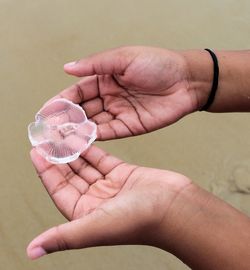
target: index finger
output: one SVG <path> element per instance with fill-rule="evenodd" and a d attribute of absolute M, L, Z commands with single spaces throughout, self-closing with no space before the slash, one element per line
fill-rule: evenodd
<path fill-rule="evenodd" d="M 86 101 L 93 99 L 99 96 L 99 90 L 98 79 L 97 75 L 95 75 L 91 76 L 85 77 L 78 82 L 60 92 L 60 93 L 49 100 L 44 104 L 46 105 L 52 101 L 59 98 L 64 98 L 69 100 L 77 104 L 81 104 Z"/>

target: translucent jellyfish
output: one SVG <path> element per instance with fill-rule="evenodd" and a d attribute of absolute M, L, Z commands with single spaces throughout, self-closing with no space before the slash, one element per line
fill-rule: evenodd
<path fill-rule="evenodd" d="M 58 164 L 67 163 L 75 160 L 79 157 L 81 153 L 85 151 L 96 138 L 96 124 L 88 120 L 84 111 L 79 105 L 77 105 L 66 99 L 56 99 L 44 105 L 35 117 L 35 121 L 28 126 L 28 135 L 32 146 L 36 147 L 37 151 L 41 155 L 47 160 L 52 163 Z"/>

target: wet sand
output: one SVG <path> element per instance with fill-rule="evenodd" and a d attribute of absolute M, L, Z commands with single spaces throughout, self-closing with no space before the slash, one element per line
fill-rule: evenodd
<path fill-rule="evenodd" d="M 183 270 L 188 268 L 174 257 L 162 251 L 149 247 L 119 247 L 95 248 L 54 254 L 34 262 L 27 260 L 25 250 L 28 243 L 35 236 L 53 225 L 65 222 L 49 198 L 36 175 L 29 159 L 30 145 L 27 138 L 27 124 L 32 121 L 36 112 L 45 101 L 76 80 L 64 74 L 62 68 L 63 64 L 95 52 L 113 47 L 130 44 L 156 46 L 178 49 L 198 48 L 239 49 L 249 48 L 250 40 L 250 2 L 241 0 L 201 1 L 165 1 L 161 0 L 151 1 L 116 1 L 112 0 L 104 1 L 34 1 L 0 0 L 0 75 L 1 81 L 0 100 L 1 104 L 0 111 L 1 130 L 0 137 L 1 160 L 0 171 L 0 211 L 1 215 L 0 230 L 0 268 L 11 270 L 48 269 L 90 269 L 94 270 L 111 269 L 154 269 Z M 211 191 L 241 210 L 250 215 L 250 139 L 249 114 L 211 114 L 202 112 L 191 115 L 172 126 L 144 136 L 96 144 L 127 161 L 141 165 L 178 171 L 188 176 L 205 188 Z"/>

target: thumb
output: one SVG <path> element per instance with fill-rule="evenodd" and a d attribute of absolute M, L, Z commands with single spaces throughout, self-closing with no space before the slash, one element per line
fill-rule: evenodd
<path fill-rule="evenodd" d="M 123 48 L 119 48 L 99 53 L 86 58 L 82 59 L 78 61 L 68 63 L 64 65 L 64 69 L 66 73 L 80 77 L 85 76 L 89 76 L 97 74 L 98 75 L 111 75 L 113 74 L 120 75 L 124 74 L 127 67 L 133 58 L 134 50 L 131 48 L 121 47 Z"/>
<path fill-rule="evenodd" d="M 94 246 L 107 245 L 112 245 L 133 243 L 134 237 L 129 237 L 136 231 L 134 227 L 135 223 L 132 220 L 124 222 L 124 219 L 120 215 L 116 216 L 110 215 L 100 208 L 92 213 L 80 219 L 69 222 L 52 228 L 46 231 L 34 239 L 27 247 L 27 254 L 30 259 L 36 259 L 44 255 L 58 251 L 70 249 L 76 249 Z"/>

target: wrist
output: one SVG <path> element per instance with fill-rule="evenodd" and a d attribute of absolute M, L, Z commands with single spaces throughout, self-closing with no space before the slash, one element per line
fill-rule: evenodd
<path fill-rule="evenodd" d="M 181 248 L 182 250 L 183 241 L 182 239 L 189 229 L 194 217 L 198 218 L 206 207 L 209 202 L 211 198 L 210 194 L 191 182 L 186 185 L 175 194 L 170 205 L 166 210 L 165 214 L 161 221 L 157 230 L 157 235 L 154 245 L 175 255 L 179 257 Z"/>
<path fill-rule="evenodd" d="M 190 93 L 195 97 L 197 106 L 195 109 L 196 111 L 202 108 L 206 103 L 208 99 L 211 90 L 213 79 L 213 62 L 208 52 L 204 50 L 190 50 L 186 51 L 181 51 L 179 52 L 185 60 L 187 69 L 187 73 L 189 89 Z"/>
<path fill-rule="evenodd" d="M 219 70 L 219 75 L 218 88 L 216 92 L 215 98 L 209 109 L 210 112 L 242 112 L 240 111 L 249 112 L 250 110 L 250 79 L 249 74 L 250 66 L 249 62 L 250 56 L 250 50 L 246 51 L 215 51 L 218 60 Z M 187 68 L 187 74 L 189 85 L 189 90 L 195 97 L 197 101 L 197 110 L 201 109 L 206 103 L 211 91 L 213 80 L 213 62 L 211 57 L 207 51 L 203 50 L 192 50 L 188 51 L 180 51 L 179 54 L 182 55 L 185 60 Z"/>
<path fill-rule="evenodd" d="M 249 254 L 250 242 L 250 219 L 246 216 L 226 203 L 217 198 L 210 193 L 202 189 L 195 184 L 191 184 L 181 191 L 169 208 L 166 216 L 162 222 L 159 230 L 161 235 L 160 239 L 157 246 L 171 253 L 176 256 L 193 269 L 244 269 L 248 269 L 250 264 Z M 247 258 L 243 262 L 241 258 Z"/>
<path fill-rule="evenodd" d="M 250 83 L 249 74 L 250 66 L 249 62 L 250 58 L 250 51 L 214 51 L 218 59 L 219 67 L 220 71 L 218 88 L 216 94 L 215 99 L 213 103 L 209 109 L 209 111 L 214 112 L 227 112 L 246 111 L 246 112 L 250 110 L 250 97 L 249 99 L 250 92 L 249 87 Z"/>

